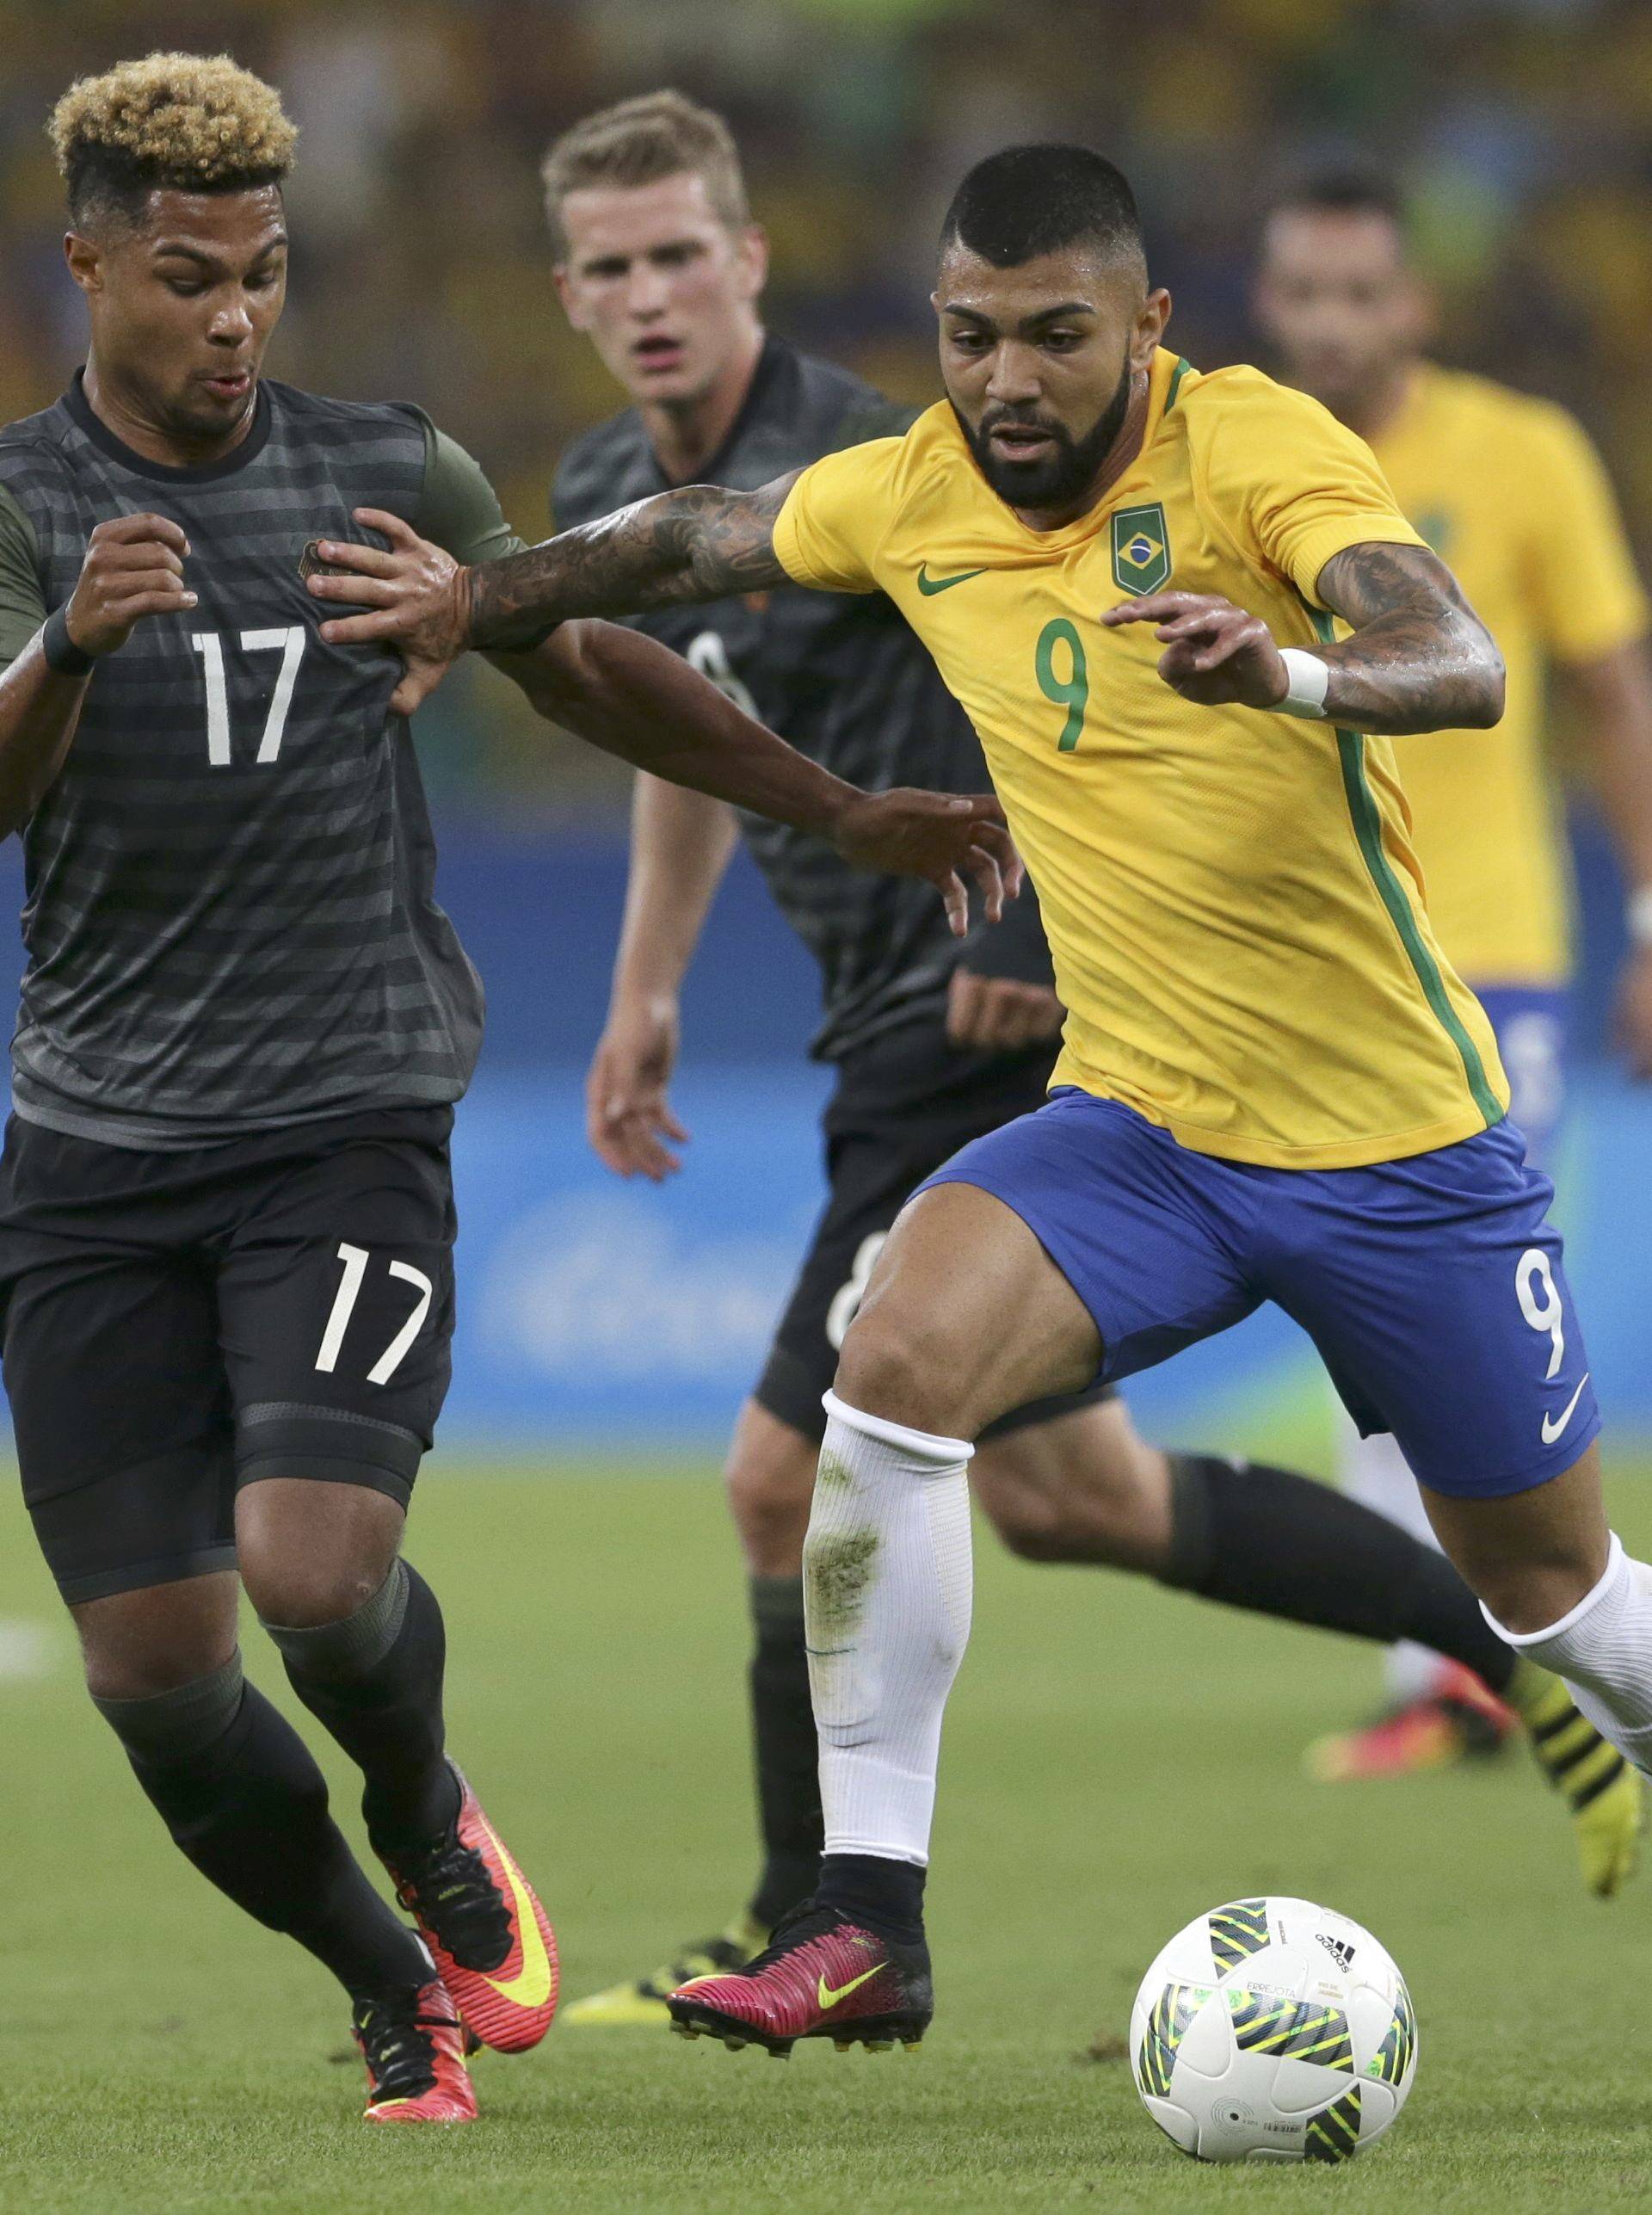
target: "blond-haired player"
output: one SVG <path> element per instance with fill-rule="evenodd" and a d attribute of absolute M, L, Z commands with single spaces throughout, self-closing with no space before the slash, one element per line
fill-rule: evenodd
<path fill-rule="evenodd" d="M 1564 1047 L 1573 951 L 1569 866 L 1553 761 L 1544 744 L 1545 691 L 1555 676 L 1571 692 L 1586 756 L 1629 878 L 1631 953 L 1618 989 L 1621 1045 L 1637 1073 L 1652 1075 L 1652 672 L 1647 649 L 1648 607 L 1602 462 L 1578 423 L 1558 406 L 1427 360 L 1434 305 L 1412 262 L 1402 204 L 1381 177 L 1344 170 L 1307 181 L 1275 207 L 1264 229 L 1254 305 L 1286 380 L 1311 393 L 1372 446 L 1402 510 L 1454 571 L 1496 638 L 1507 669 L 1506 713 L 1495 730 L 1401 738 L 1395 747 L 1432 920 L 1446 952 L 1490 1017 L 1532 1159 L 1552 1171 L 1564 1089 Z M 1457 1665 L 1413 1643 L 1390 1650 L 1390 1712 L 1372 1726 L 1323 1741 L 1310 1751 L 1315 1772 L 1333 1780 L 1433 1765 L 1499 1742 L 1499 1717 Z M 1425 1538 L 1431 1535 L 1415 1479 L 1390 1435 L 1359 1439 L 1348 1430 L 1346 1479 L 1354 1496 Z"/>
<path fill-rule="evenodd" d="M 870 441 L 749 492 L 702 486 L 664 493 L 508 560 L 463 568 L 432 548 L 348 553 L 355 577 L 311 580 L 317 597 L 367 603 L 324 636 L 396 641 L 423 687 L 469 642 L 505 642 L 552 616 L 648 608 L 783 585 L 890 595 L 971 716 L 1040 897 L 1068 1023 L 1050 1104 L 966 1146 L 902 1212 L 845 1342 L 829 1408 L 804 1563 L 813 1701 L 821 1738 L 826 1851 L 816 1897 L 743 1971 L 689 1982 L 668 2003 L 679 2026 L 786 2051 L 798 2036 L 879 2044 L 921 2037 L 934 2005 L 921 1912 L 943 1712 L 970 1626 L 968 1468 L 977 1435 L 1010 1407 L 1150 1366 L 1273 1299 L 1305 1323 L 1363 1428 L 1399 1435 L 1446 1549 L 1507 1640 L 1564 1675 L 1592 1719 L 1633 1760 L 1652 1760 L 1652 1574 L 1630 1560 L 1605 1523 L 1589 1372 L 1541 1176 L 1526 1165 L 1489 1026 L 1428 927 L 1387 734 L 1492 726 L 1502 711 L 1501 658 L 1449 571 L 1400 514 L 1366 447 L 1314 402 L 1243 367 L 1205 376 L 1162 347 L 1169 296 L 1150 284 L 1133 196 L 1113 165 L 1082 146 L 1012 147 L 969 172 L 944 224 L 935 295 L 946 398 L 902 437 Z"/>
<path fill-rule="evenodd" d="M 453 1321 L 451 1123 L 481 1043 L 481 986 L 434 896 L 434 848 L 395 655 L 324 641 L 305 585 L 318 538 L 362 520 L 387 542 L 428 538 L 472 559 L 515 545 L 481 470 L 415 406 L 330 401 L 261 374 L 285 294 L 289 244 L 282 196 L 295 139 L 274 89 L 225 59 L 157 53 L 74 85 L 52 118 L 71 222 L 65 250 L 91 323 L 87 362 L 56 405 L 0 431 L 0 830 L 22 834 L 31 896 L 0 1189 L 3 1365 L 27 1507 L 83 1646 L 88 1686 L 180 1852 L 243 1910 L 307 1948 L 348 1991 L 375 2123 L 463 2122 L 476 2114 L 462 2037 L 520 2051 L 544 2036 L 557 2003 L 556 1950 L 545 1912 L 444 1747 L 444 1620 L 435 1594 L 399 1552 L 406 1509 L 447 1387 Z M 661 646 L 605 624 L 565 626 L 504 663 L 543 712 L 626 758 L 824 830 L 875 866 L 916 870 L 965 904 L 958 867 L 981 868 L 997 904 L 996 804 L 924 794 L 865 796 L 804 761 Z M 243 1676 L 236 1631 L 243 1588 L 301 1700 L 363 1771 L 365 1825 L 416 1932 L 374 1890 L 330 1815 L 324 1777 L 299 1734 Z"/>

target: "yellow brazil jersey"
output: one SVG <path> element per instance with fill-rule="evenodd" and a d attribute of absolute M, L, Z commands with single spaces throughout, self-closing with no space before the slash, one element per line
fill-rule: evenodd
<path fill-rule="evenodd" d="M 1265 618 L 1280 642 L 1309 645 L 1329 629 L 1313 598 L 1320 570 L 1335 552 L 1365 540 L 1417 544 L 1366 447 L 1315 402 L 1242 367 L 1201 376 L 1162 351 L 1153 366 L 1145 438 L 1137 459 L 1093 511 L 1061 530 L 1035 532 L 989 490 L 947 405 L 932 407 L 907 433 L 826 457 L 802 472 L 775 526 L 775 551 L 789 575 L 807 586 L 887 592 L 924 642 L 981 736 L 996 785 L 1039 892 L 1068 1020 L 1055 1080 L 1130 1104 L 1193 1150 L 1261 1165 L 1322 1169 L 1396 1158 L 1457 1141 L 1500 1120 L 1507 1089 L 1486 1018 L 1444 960 L 1425 916 L 1390 745 L 1317 722 L 1185 701 L 1159 678 L 1151 626 L 1101 629 L 1102 610 L 1162 586 L 1224 594 Z"/>
<path fill-rule="evenodd" d="M 1581 428 L 1563 410 L 1483 379 L 1425 365 L 1415 373 L 1400 413 L 1373 445 L 1402 509 L 1451 567 L 1501 646 L 1507 668 L 1507 712 L 1495 731 L 1427 734 L 1395 741 L 1434 928 L 1454 964 L 1476 984 L 1545 985 L 1562 982 L 1569 972 L 1569 886 L 1560 811 L 1542 741 L 1545 663 L 1587 661 L 1632 643 L 1646 628 L 1648 611 L 1605 471 Z"/>

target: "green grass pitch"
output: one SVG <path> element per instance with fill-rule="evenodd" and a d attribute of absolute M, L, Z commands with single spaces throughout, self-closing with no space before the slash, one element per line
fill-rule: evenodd
<path fill-rule="evenodd" d="M 1581 1893 L 1563 1811 L 1519 1755 L 1478 1774 L 1329 1791 L 1301 1777 L 1302 1743 L 1371 1700 L 1375 1666 L 1365 1649 L 1216 1611 L 1113 1575 L 1029 1569 L 981 1540 L 975 1640 L 949 1718 L 931 1907 L 940 2012 L 921 2051 L 878 2057 L 803 2047 L 788 2064 L 642 2031 L 555 2031 L 534 2056 L 478 2063 L 484 2122 L 453 2135 L 365 2129 L 359 2067 L 335 2065 L 346 2023 L 330 1981 L 299 1953 L 243 1921 L 176 1860 L 79 1690 L 71 1650 L 9 1481 L 0 1486 L 0 1670 L 6 1881 L 0 1893 L 0 2207 L 22 2212 L 266 2209 L 311 2215 L 559 2209 L 833 2215 L 951 2209 L 1267 2210 L 1330 2206 L 1461 2215 L 1643 2206 L 1652 2191 L 1652 1884 L 1607 1907 Z M 503 1471 L 426 1479 L 409 1550 L 442 1593 L 450 1624 L 452 1739 L 559 1925 L 569 1994 L 638 1969 L 736 1907 L 752 1866 L 740 1576 L 713 1484 L 571 1472 L 553 1482 Z M 1421 2069 L 1409 2108 L 1387 2143 L 1344 2170 L 1199 2170 L 1172 2150 L 1141 2111 L 1119 2045 L 1137 1976 L 1161 1941 L 1193 1914 L 1229 1897 L 1273 1889 L 1313 1896 L 1369 1922 L 1402 1964 L 1421 2013 Z M 1622 1472 L 1613 1494 L 1619 1525 L 1643 1552 L 1652 1542 L 1652 1487 Z M 271 1651 L 250 1626 L 249 1665 L 267 1690 L 284 1693 Z M 354 1824 L 354 1790 L 329 1755 L 344 1820 Z"/>

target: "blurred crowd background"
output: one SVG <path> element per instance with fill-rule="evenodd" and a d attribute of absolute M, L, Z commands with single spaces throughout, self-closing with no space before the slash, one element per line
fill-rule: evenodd
<path fill-rule="evenodd" d="M 1177 346 L 1203 367 L 1255 355 L 1245 298 L 1256 215 L 1281 180 L 1315 158 L 1354 154 L 1390 165 L 1412 195 L 1423 253 L 1440 287 L 1444 355 L 1569 402 L 1585 417 L 1612 461 L 1643 551 L 1652 546 L 1652 8 L 1641 0 L 12 0 L 3 5 L 0 414 L 10 418 L 49 401 L 80 355 L 82 317 L 60 265 L 60 197 L 40 126 L 72 76 L 162 44 L 233 53 L 278 82 L 304 132 L 294 188 L 292 299 L 273 371 L 336 394 L 417 399 L 487 464 L 520 530 L 544 534 L 546 485 L 562 444 L 615 404 L 594 355 L 567 331 L 552 295 L 536 171 L 548 139 L 591 108 L 623 95 L 671 83 L 728 112 L 746 154 L 755 208 L 774 244 L 774 325 L 915 400 L 936 392 L 928 290 L 938 215 L 960 172 L 982 152 L 1020 137 L 1075 136 L 1102 146 L 1132 176 L 1145 212 L 1156 275 L 1175 293 Z M 575 748 L 549 748 L 487 673 L 458 686 L 431 717 L 426 761 L 449 804 L 564 811 L 617 807 L 623 780 Z"/>

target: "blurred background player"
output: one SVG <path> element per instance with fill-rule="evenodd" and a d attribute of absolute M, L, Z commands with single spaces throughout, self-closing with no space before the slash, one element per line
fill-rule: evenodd
<path fill-rule="evenodd" d="M 5 1381 L 34 1532 L 78 1631 L 89 1689 L 180 1852 L 246 1913 L 308 1948 L 348 1991 L 375 2122 L 464 2122 L 477 2113 L 460 2032 L 508 2051 L 537 2045 L 556 2009 L 557 1953 L 544 1911 L 445 1749 L 443 1613 L 399 1550 L 409 1501 L 449 1384 L 453 1314 L 450 1130 L 482 1040 L 482 988 L 433 892 L 435 853 L 395 657 L 324 645 L 304 581 L 325 558 L 318 534 L 364 516 L 393 542 L 419 528 L 472 558 L 517 546 L 478 467 L 416 407 L 325 400 L 261 376 L 287 283 L 284 188 L 296 136 L 272 87 L 225 59 L 157 53 L 71 86 L 52 119 L 70 207 L 67 262 L 90 317 L 87 364 L 54 407 L 0 431 L 0 824 L 23 835 L 33 897 L 0 1188 Z M 885 868 L 907 841 L 945 878 L 978 809 L 927 794 L 865 798 L 823 774 L 653 642 L 601 625 L 571 627 L 503 660 L 535 706 L 596 742 L 856 840 Z M 302 1703 L 363 1771 L 365 1827 L 419 1934 L 375 1891 L 330 1814 L 324 1778 L 297 1731 L 243 1675 L 236 1626 L 243 1587 Z"/>
<path fill-rule="evenodd" d="M 1438 321 L 1432 293 L 1415 267 L 1400 194 L 1375 172 L 1338 171 L 1309 181 L 1281 200 L 1266 221 L 1254 297 L 1255 317 L 1286 380 L 1313 394 L 1372 447 L 1403 511 L 1452 569 L 1499 643 L 1507 667 L 1507 709 L 1495 731 L 1432 733 L 1395 742 L 1433 920 L 1445 948 L 1491 1018 L 1531 1157 L 1554 1175 L 1565 1079 L 1566 1025 L 1572 967 L 1573 892 L 1555 753 L 1545 743 L 1546 688 L 1557 679 L 1629 883 L 1630 957 L 1618 983 L 1618 1041 L 1633 1071 L 1652 1076 L 1652 666 L 1647 646 L 1648 607 L 1605 468 L 1582 429 L 1563 408 L 1427 359 Z M 1309 1753 L 1315 1773 L 1333 1780 L 1436 1765 L 1499 1743 L 1510 1721 L 1455 1664 L 1410 1642 L 1391 1650 L 1386 1668 L 1391 1708 L 1372 1726 L 1322 1740 Z M 1415 1479 L 1390 1435 L 1359 1439 L 1343 1425 L 1344 1480 L 1353 1495 L 1433 1543 Z"/>
<path fill-rule="evenodd" d="M 749 1906 L 719 1936 L 687 1945 L 669 1965 L 571 2003 L 568 2024 L 665 2021 L 664 1994 L 690 1974 L 743 1960 L 815 1884 L 823 1825 L 803 1626 L 802 1547 L 835 1356 L 889 1226 L 913 1188 L 960 1144 L 1043 1101 L 1063 1015 L 1031 893 L 960 947 L 947 936 L 923 888 L 852 873 L 822 843 L 644 774 L 634 796 L 632 874 L 609 1015 L 587 1083 L 590 1140 L 619 1175 L 669 1177 L 687 1136 L 666 1097 L 679 1045 L 679 988 L 742 827 L 783 913 L 820 963 L 825 1015 L 813 1049 L 837 1074 L 823 1129 L 831 1195 L 728 1456 L 727 1493 L 746 1559 L 755 1647 L 749 1679 L 765 1862 Z M 570 448 L 555 478 L 554 519 L 565 528 L 684 482 L 752 487 L 829 451 L 908 426 L 915 412 L 765 331 L 760 313 L 767 242 L 749 217 L 737 150 L 723 120 L 670 92 L 595 114 L 554 145 L 543 168 L 562 301 L 634 404 Z M 1369 1635 L 1421 1602 L 1421 1557 L 1298 1477 L 1150 1447 L 1108 1392 L 1023 1410 L 984 1441 L 971 1470 L 978 1498 L 1011 1550 L 1033 1560 L 1119 1564 L 1229 1601 Z M 977 786 L 985 774 L 977 739 L 915 638 L 885 595 L 818 595 L 785 586 L 745 598 L 651 614 L 643 625 L 816 758 L 856 780 Z M 1573 1791 L 1615 1786 L 1580 1833 L 1589 1882 L 1610 1890 L 1624 1869 L 1639 1783 L 1580 1724 L 1565 1751 L 1590 1749 Z M 1423 1582 L 1464 1653 L 1506 1684 L 1506 1650 L 1482 1636 L 1465 1589 L 1450 1572 Z M 1477 1699 L 1493 1706 L 1483 1681 L 1458 1663 Z"/>

